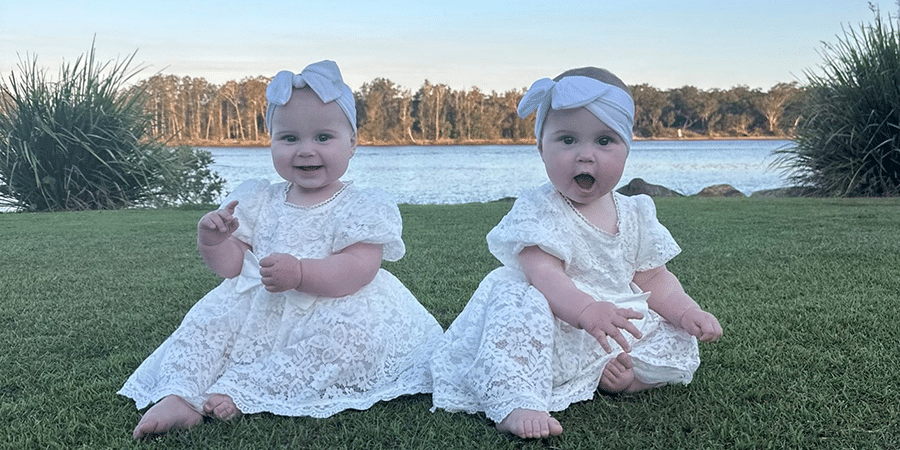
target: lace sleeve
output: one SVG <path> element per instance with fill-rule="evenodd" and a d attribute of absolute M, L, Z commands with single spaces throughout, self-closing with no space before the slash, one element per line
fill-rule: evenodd
<path fill-rule="evenodd" d="M 630 198 L 635 202 L 636 216 L 636 224 L 638 228 L 638 245 L 635 263 L 637 271 L 646 271 L 663 265 L 680 253 L 681 249 L 673 238 L 668 229 L 659 222 L 656 216 L 656 210 L 654 202 L 648 195 L 638 195 Z"/>
<path fill-rule="evenodd" d="M 246 244 L 253 246 L 252 237 L 257 223 L 261 208 L 265 201 L 265 192 L 269 186 L 269 181 L 260 179 L 252 179 L 244 182 L 228 195 L 222 204 L 222 208 L 233 200 L 238 200 L 239 203 L 235 210 L 235 216 L 238 218 L 240 226 L 232 235 Z"/>
<path fill-rule="evenodd" d="M 488 247 L 492 254 L 506 266 L 521 270 L 517 255 L 526 247 L 536 245 L 549 254 L 562 260 L 567 266 L 571 262 L 572 254 L 561 218 L 561 212 L 554 209 L 555 204 L 550 198 L 556 191 L 548 191 L 548 184 L 524 193 L 515 201 L 511 210 L 487 236 Z"/>
<path fill-rule="evenodd" d="M 355 243 L 360 242 L 383 245 L 383 259 L 389 261 L 396 261 L 402 258 L 405 253 L 405 246 L 402 240 L 402 219 L 397 205 L 386 192 L 376 189 L 363 189 L 358 191 L 348 192 L 347 200 L 341 208 L 335 231 L 332 252 L 337 252 Z"/>

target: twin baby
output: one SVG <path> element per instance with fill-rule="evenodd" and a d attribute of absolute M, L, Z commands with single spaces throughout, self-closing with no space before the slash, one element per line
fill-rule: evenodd
<path fill-rule="evenodd" d="M 607 393 L 635 392 L 672 383 L 688 384 L 699 364 L 698 341 L 716 341 L 723 333 L 717 319 L 689 297 L 665 264 L 681 251 L 666 228 L 657 221 L 653 200 L 646 196 L 625 197 L 615 192 L 631 146 L 634 105 L 627 86 L 611 72 L 595 68 L 576 69 L 534 82 L 517 107 L 521 118 L 536 112 L 535 137 L 550 182 L 522 193 L 504 218 L 487 236 L 489 250 L 503 264 L 485 277 L 466 306 L 446 332 L 398 279 L 380 267 L 383 260 L 396 261 L 405 254 L 399 208 L 386 193 L 341 180 L 358 145 L 354 97 L 334 62 L 324 61 L 307 66 L 301 73 L 279 72 L 268 86 L 266 124 L 270 134 L 272 162 L 283 182 L 247 181 L 228 196 L 221 209 L 207 213 L 198 223 L 198 248 L 207 266 L 225 280 L 190 308 L 179 327 L 135 371 L 118 393 L 133 399 L 140 410 L 152 404 L 132 433 L 137 439 L 195 426 L 209 416 L 223 420 L 263 411 L 280 415 L 326 417 L 347 409 L 365 410 L 375 403 L 408 394 L 433 392 L 433 406 L 449 411 L 484 412 L 499 430 L 527 439 L 559 435 L 564 429 L 549 413 L 592 398 L 597 390 Z"/>

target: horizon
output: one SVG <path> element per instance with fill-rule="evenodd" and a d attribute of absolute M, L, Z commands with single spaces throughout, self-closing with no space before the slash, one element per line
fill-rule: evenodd
<path fill-rule="evenodd" d="M 355 91 L 376 78 L 385 78 L 404 89 L 415 91 L 426 81 L 455 89 L 505 92 L 530 86 L 537 78 L 552 77 L 569 68 L 590 65 L 608 68 L 631 86 L 647 84 L 663 91 L 689 85 L 703 90 L 745 87 L 767 91 L 777 83 L 804 82 L 806 71 L 817 72 L 825 42 L 834 45 L 846 30 L 874 20 L 867 0 L 771 2 L 730 1 L 726 12 L 713 0 L 655 2 L 643 0 L 621 5 L 589 5 L 567 0 L 547 4 L 530 0 L 513 4 L 466 1 L 427 4 L 404 0 L 381 6 L 350 0 L 339 13 L 325 5 L 306 5 L 303 10 L 286 1 L 248 10 L 236 2 L 121 2 L 90 0 L 73 4 L 58 0 L 26 4 L 13 0 L 0 0 L 0 74 L 5 85 L 22 63 L 36 62 L 53 77 L 62 63 L 70 63 L 88 52 L 93 40 L 98 62 L 119 61 L 134 55 L 132 69 L 143 67 L 135 79 L 146 79 L 156 74 L 196 77 L 217 85 L 259 76 L 270 77 L 282 69 L 298 72 L 309 63 L 325 59 L 336 60 L 348 85 Z M 897 17 L 897 1 L 873 1 L 883 16 Z"/>

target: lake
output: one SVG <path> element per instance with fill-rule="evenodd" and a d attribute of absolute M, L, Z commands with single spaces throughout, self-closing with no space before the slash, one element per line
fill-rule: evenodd
<path fill-rule="evenodd" d="M 358 147 L 343 180 L 353 180 L 358 186 L 381 188 L 394 195 L 399 203 L 424 204 L 453 204 L 490 201 L 519 195 L 523 190 L 547 182 L 547 176 L 535 145 L 484 145 L 480 146 L 408 146 Z M 620 185 L 624 185 L 633 178 L 642 178 L 649 183 L 662 185 L 686 195 L 695 194 L 705 187 L 717 184 L 729 184 L 747 195 L 759 190 L 784 187 L 787 182 L 779 170 L 769 168 L 774 159 L 773 151 L 791 144 L 784 140 L 710 140 L 706 141 L 637 141 L 633 144 Z M 261 178 L 275 182 L 282 181 L 273 168 L 268 148 L 220 147 L 202 147 L 212 153 L 215 162 L 210 167 L 226 180 L 225 192 L 229 192 L 246 179 Z"/>

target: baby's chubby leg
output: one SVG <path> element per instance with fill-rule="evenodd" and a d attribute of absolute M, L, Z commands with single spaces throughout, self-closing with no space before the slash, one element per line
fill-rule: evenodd
<path fill-rule="evenodd" d="M 512 411 L 508 416 L 495 426 L 500 432 L 509 432 L 521 438 L 544 438 L 550 436 L 557 436 L 561 434 L 563 430 L 559 422 L 547 413 L 549 412 L 517 408 Z"/>
<path fill-rule="evenodd" d="M 639 392 L 645 390 L 658 386 L 658 384 L 650 384 L 644 383 L 635 378 L 634 371 L 634 365 L 631 357 L 627 352 L 620 353 L 606 365 L 600 379 L 600 390 L 610 394 Z"/>
<path fill-rule="evenodd" d="M 227 421 L 240 416 L 242 413 L 237 407 L 230 396 L 223 394 L 212 394 L 203 405 L 203 412 L 205 415 L 215 417 L 221 420 Z"/>
<path fill-rule="evenodd" d="M 164 434 L 172 430 L 192 428 L 203 421 L 203 416 L 180 397 L 173 394 L 164 398 L 152 406 L 142 417 L 133 432 L 133 438 L 138 439 Z"/>

